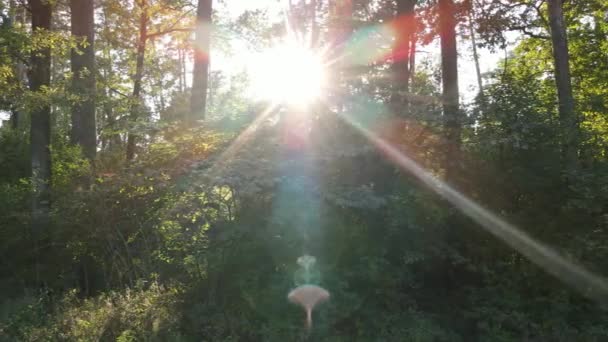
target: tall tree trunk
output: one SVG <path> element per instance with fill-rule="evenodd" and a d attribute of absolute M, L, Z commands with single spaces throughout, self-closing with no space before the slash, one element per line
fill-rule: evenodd
<path fill-rule="evenodd" d="M 459 100 L 457 58 L 455 11 L 453 0 L 439 0 L 439 28 L 441 51 L 442 85 L 442 91 L 443 111 L 445 126 L 445 158 L 446 180 L 453 181 L 459 164 L 461 143 L 461 121 L 459 109 Z"/>
<path fill-rule="evenodd" d="M 10 113 L 9 122 L 11 129 L 18 129 L 19 125 L 19 119 L 20 113 L 18 109 L 14 108 L 12 108 Z"/>
<path fill-rule="evenodd" d="M 397 8 L 396 17 L 393 22 L 394 30 L 396 34 L 394 47 L 392 52 L 393 62 L 392 68 L 394 83 L 393 82 L 394 89 L 391 101 L 394 113 L 398 115 L 403 115 L 409 113 L 409 102 L 408 97 L 410 73 L 409 67 L 410 55 L 410 44 L 411 34 L 414 29 L 413 20 L 416 0 L 397 0 Z"/>
<path fill-rule="evenodd" d="M 132 97 L 133 104 L 132 102 L 130 113 L 130 120 L 131 124 L 135 124 L 142 110 L 142 105 L 141 92 L 145 54 L 148 32 L 147 33 L 149 19 L 148 14 L 148 7 L 147 0 L 140 0 L 139 4 L 141 12 L 140 16 L 139 35 L 137 46 L 136 67 L 134 78 L 134 83 Z M 131 161 L 134 158 L 137 134 L 131 131 L 129 131 L 127 139 L 127 146 L 126 155 L 127 161 Z"/>
<path fill-rule="evenodd" d="M 6 22 L 2 25 L 8 30 L 13 30 L 15 21 L 16 13 L 16 4 L 14 0 L 9 0 L 8 16 L 4 18 Z M 9 121 L 10 127 L 13 129 L 17 129 L 19 120 L 19 112 L 15 104 L 11 103 L 10 105 L 11 107 Z M 15 65 L 13 67 L 13 71 L 18 81 L 19 81 L 19 77 L 18 64 L 20 62 L 15 62 Z M 4 4 L 0 5 L 0 9 L 3 9 L 3 5 Z"/>
<path fill-rule="evenodd" d="M 182 50 L 179 46 L 177 49 L 178 55 L 178 60 L 179 74 L 178 85 L 180 93 L 184 91 L 184 85 L 183 76 L 184 78 L 183 71 L 183 63 Z"/>
<path fill-rule="evenodd" d="M 10 0 L 9 4 L 8 23 L 9 28 L 13 28 L 19 25 L 21 29 L 25 24 L 25 10 L 24 6 L 19 6 L 15 0 Z M 16 79 L 20 86 L 27 87 L 27 68 L 23 62 L 19 59 L 17 59 L 13 67 L 13 71 Z M 16 103 L 11 103 L 10 120 L 10 127 L 14 129 L 18 129 L 23 121 L 19 107 Z"/>
<path fill-rule="evenodd" d="M 327 83 L 337 85 L 335 90 L 331 96 L 338 113 L 342 113 L 345 109 L 345 105 L 341 93 L 338 89 L 342 87 L 347 87 L 347 81 L 349 78 L 348 64 L 344 58 L 347 55 L 346 50 L 346 43 L 350 37 L 353 29 L 353 5 L 351 0 L 345 0 L 341 1 L 328 1 L 328 5 L 331 25 L 329 28 L 329 35 L 331 43 L 330 54 L 328 58 L 336 61 L 334 68 L 334 72 L 329 74 Z"/>
<path fill-rule="evenodd" d="M 30 143 L 31 147 L 31 167 L 33 188 L 32 205 L 32 229 L 34 236 L 36 252 L 36 280 L 39 281 L 39 259 L 38 240 L 42 234 L 48 230 L 50 210 L 50 199 L 51 166 L 50 139 L 51 134 L 50 117 L 51 110 L 49 102 L 45 101 L 33 109 L 31 113 Z M 31 65 L 29 78 L 31 92 L 38 92 L 44 87 L 50 86 L 51 70 L 51 54 L 50 47 L 41 47 L 31 53 Z M 30 0 L 32 31 L 37 32 L 51 31 L 52 6 L 45 0 Z"/>
<path fill-rule="evenodd" d="M 565 168 L 570 172 L 578 169 L 578 158 L 579 130 L 576 115 L 570 74 L 568 44 L 561 0 L 548 0 L 549 20 L 553 50 L 555 73 L 555 78 L 558 96 L 559 108 L 559 116 L 562 135 L 562 140 Z"/>
<path fill-rule="evenodd" d="M 478 93 L 479 99 L 483 105 L 484 102 L 485 104 L 483 88 L 483 84 L 480 67 L 479 61 L 479 57 L 477 49 L 475 32 L 473 24 L 473 14 L 475 10 L 471 9 L 468 20 L 468 26 L 470 37 L 472 48 L 473 56 L 475 67 L 478 86 Z"/>
<path fill-rule="evenodd" d="M 119 129 L 114 109 L 112 105 L 112 101 L 114 96 L 110 84 L 114 78 L 114 74 L 113 70 L 114 60 L 112 56 L 111 48 L 107 47 L 102 49 L 105 61 L 102 72 L 104 82 L 103 87 L 103 98 L 104 100 L 102 105 L 104 122 L 103 136 L 105 148 L 110 151 L 116 151 L 124 145 L 120 133 L 116 133 Z M 108 20 L 109 15 L 107 7 L 103 7 L 103 36 L 109 36 L 112 29 Z M 107 129 L 112 133 L 109 135 L 104 131 Z"/>
<path fill-rule="evenodd" d="M 105 118 L 105 127 L 109 129 L 111 133 L 108 137 L 107 133 L 103 138 L 104 148 L 110 151 L 115 151 L 119 149 L 122 145 L 122 141 L 119 133 L 116 133 L 118 127 L 115 116 L 113 108 L 111 102 L 113 96 L 109 90 L 104 86 L 104 98 L 106 99 L 103 104 L 103 111 Z M 104 77 L 107 79 L 108 78 L 107 73 Z M 103 73 L 106 73 L 105 69 Z"/>
<path fill-rule="evenodd" d="M 80 43 L 84 37 L 85 43 L 77 48 L 72 49 L 71 54 L 72 86 L 72 92 L 79 95 L 79 99 L 72 107 L 71 117 L 72 121 L 71 142 L 82 147 L 84 155 L 90 160 L 95 160 L 97 146 L 95 108 L 96 80 L 94 38 L 94 0 L 70 0 L 71 14 L 71 33 Z"/>
<path fill-rule="evenodd" d="M 416 19 L 414 15 L 413 19 L 414 23 L 412 33 L 411 31 L 410 44 L 411 44 L 409 56 L 409 82 L 410 86 L 413 81 L 415 75 L 416 69 L 416 50 L 417 46 Z"/>
<path fill-rule="evenodd" d="M 163 113 L 166 107 L 166 106 L 164 94 L 164 87 L 162 79 L 162 77 L 159 81 L 159 92 L 158 90 L 159 96 L 159 112 Z"/>
<path fill-rule="evenodd" d="M 206 108 L 206 100 L 208 87 L 208 83 L 210 44 L 211 17 L 212 11 L 212 0 L 199 0 L 197 9 L 196 36 L 194 46 L 194 64 L 191 94 L 191 110 L 188 122 L 194 122 L 198 119 L 204 119 Z"/>
<path fill-rule="evenodd" d="M 181 67 L 182 87 L 181 92 L 185 92 L 187 87 L 187 65 L 186 61 L 187 57 L 187 50 L 182 47 L 181 50 L 182 54 L 181 55 Z"/>

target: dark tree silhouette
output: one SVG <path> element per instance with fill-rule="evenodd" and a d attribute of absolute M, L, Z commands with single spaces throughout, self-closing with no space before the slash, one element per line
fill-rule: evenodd
<path fill-rule="evenodd" d="M 41 233 L 48 229 L 49 222 L 50 208 L 51 159 L 50 146 L 51 142 L 50 107 L 49 102 L 45 101 L 35 106 L 31 113 L 31 130 L 30 134 L 31 156 L 31 167 L 33 187 L 32 206 L 32 227 L 34 239 L 38 239 Z M 31 91 L 37 92 L 50 85 L 51 51 L 49 46 L 41 46 L 33 51 L 31 57 L 31 65 L 29 78 Z M 31 12 L 32 32 L 39 32 L 49 31 L 51 27 L 52 6 L 47 1 L 39 0 L 31 0 L 29 4 Z M 35 244 L 36 254 L 39 254 L 37 242 Z M 38 281 L 38 268 L 36 267 L 36 277 Z"/>
<path fill-rule="evenodd" d="M 202 119 L 205 117 L 207 92 L 208 86 L 209 59 L 210 37 L 210 28 L 212 9 L 212 0 L 199 0 L 198 3 L 196 21 L 196 35 L 194 47 L 194 63 L 191 98 L 191 109 L 189 121 L 193 122 L 198 119 Z"/>
<path fill-rule="evenodd" d="M 84 44 L 80 44 L 77 48 L 72 49 L 71 55 L 72 85 L 72 93 L 79 95 L 79 100 L 72 106 L 72 124 L 71 139 L 72 143 L 81 145 L 85 156 L 91 160 L 95 159 L 96 153 L 96 130 L 95 107 L 95 93 L 96 89 L 95 66 L 94 31 L 94 5 L 93 0 L 70 0 L 71 16 L 71 33 L 80 43 L 84 38 Z"/>
<path fill-rule="evenodd" d="M 439 30 L 441 45 L 442 94 L 443 108 L 443 112 L 445 123 L 445 141 L 446 139 L 445 157 L 446 179 L 451 181 L 458 164 L 461 142 L 461 124 L 459 109 L 459 99 L 457 59 L 455 8 L 453 0 L 439 0 Z"/>
<path fill-rule="evenodd" d="M 549 20 L 553 50 L 555 73 L 555 80 L 557 89 L 559 106 L 559 116 L 563 137 L 562 141 L 565 165 L 568 170 L 571 171 L 578 169 L 578 158 L 577 154 L 579 136 L 578 131 L 578 126 L 572 89 L 569 62 L 569 55 L 567 38 L 562 5 L 562 0 L 548 0 Z"/>

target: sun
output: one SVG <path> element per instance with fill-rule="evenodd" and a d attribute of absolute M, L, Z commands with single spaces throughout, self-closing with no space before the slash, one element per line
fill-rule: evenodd
<path fill-rule="evenodd" d="M 280 103 L 303 106 L 310 104 L 319 98 L 325 85 L 325 69 L 321 57 L 302 45 L 295 42 L 286 42 L 268 49 L 258 54 L 252 59 L 249 67 L 251 80 L 252 92 L 255 97 Z"/>

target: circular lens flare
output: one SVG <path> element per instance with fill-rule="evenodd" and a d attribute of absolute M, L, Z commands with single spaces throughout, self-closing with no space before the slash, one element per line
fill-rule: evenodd
<path fill-rule="evenodd" d="M 262 52 L 254 57 L 250 69 L 252 81 L 252 92 L 255 97 L 278 102 L 282 102 L 295 105 L 308 105 L 321 95 L 321 90 L 324 85 L 325 78 L 323 64 L 320 57 L 307 48 L 295 43 L 284 43 Z"/>

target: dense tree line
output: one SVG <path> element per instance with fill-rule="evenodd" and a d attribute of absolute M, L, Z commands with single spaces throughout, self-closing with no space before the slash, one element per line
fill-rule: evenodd
<path fill-rule="evenodd" d="M 604 1 L 520 0 L 328 0 L 288 1 L 280 19 L 265 11 L 249 10 L 234 18 L 221 1 L 151 0 L 6 0 L 0 2 L 0 110 L 9 117 L 0 129 L 0 341 L 76 340 L 249 341 L 323 340 L 508 341 L 600 341 L 608 339 L 603 275 L 607 274 L 608 184 L 608 5 Z M 287 36 L 299 37 L 305 46 L 321 53 L 327 68 L 321 97 L 301 108 L 248 97 L 249 74 L 213 68 L 212 54 L 241 55 L 246 45 L 260 50 Z M 286 300 L 290 289 L 310 282 L 330 292 L 329 301 L 315 309 L 312 329 L 304 329 L 301 312 Z M 472 103 L 463 102 L 458 60 L 472 51 L 479 94 Z M 506 54 L 493 71 L 482 75 L 479 62 L 482 47 Z M 484 221 L 454 201 L 478 203 L 494 214 Z M 492 219 L 510 221 L 515 233 L 497 234 Z M 437 61 L 420 51 L 440 47 Z M 544 250 L 524 243 L 529 236 Z"/>

